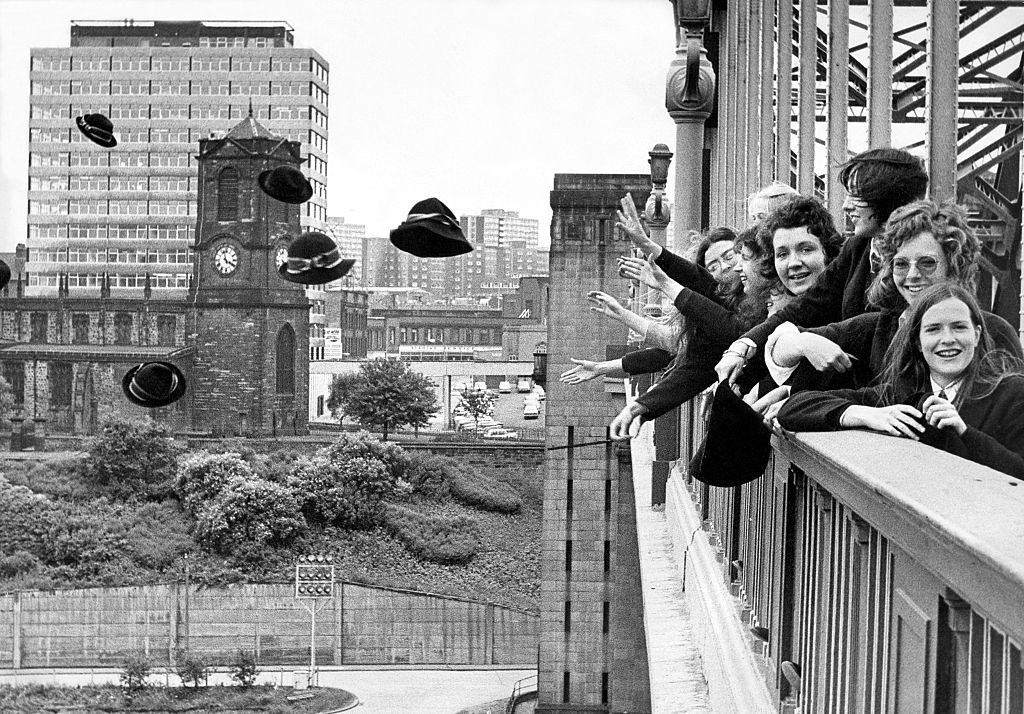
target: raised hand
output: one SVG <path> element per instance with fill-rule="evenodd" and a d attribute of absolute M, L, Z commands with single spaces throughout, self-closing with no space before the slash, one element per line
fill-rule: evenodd
<path fill-rule="evenodd" d="M 955 430 L 957 434 L 962 436 L 967 431 L 967 426 L 953 404 L 947 400 L 932 394 L 923 402 L 922 407 L 924 418 L 927 423 L 940 429 L 949 428 Z"/>
<path fill-rule="evenodd" d="M 623 277 L 633 280 L 637 280 L 647 286 L 661 291 L 670 279 L 658 265 L 652 259 L 644 260 L 635 258 L 620 256 L 617 260 L 619 268 L 619 274 Z"/>
<path fill-rule="evenodd" d="M 597 370 L 597 362 L 586 360 L 582 360 L 571 358 L 570 361 L 577 365 L 562 373 L 559 378 L 559 381 L 567 384 L 573 385 L 588 381 L 601 375 Z"/>
<path fill-rule="evenodd" d="M 616 213 L 617 220 L 616 227 L 624 232 L 637 249 L 645 255 L 653 255 L 657 257 L 661 251 L 661 246 L 652 240 L 650 238 L 640 219 L 631 195 L 627 193 L 625 197 L 620 200 L 620 208 Z"/>
<path fill-rule="evenodd" d="M 600 291 L 590 291 L 587 297 L 590 304 L 590 310 L 614 319 L 620 319 L 626 310 L 615 298 L 608 294 Z"/>

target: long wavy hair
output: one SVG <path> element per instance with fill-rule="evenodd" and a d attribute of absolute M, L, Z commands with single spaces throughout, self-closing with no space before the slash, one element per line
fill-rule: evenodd
<path fill-rule="evenodd" d="M 973 324 L 982 331 L 973 358 L 962 376 L 954 404 L 958 407 L 967 399 L 980 399 L 992 393 L 1001 381 L 1011 376 L 1024 376 L 1024 364 L 1008 352 L 995 348 L 992 338 L 987 332 L 981 308 L 972 294 L 957 284 L 943 283 L 929 287 L 908 311 L 886 354 L 886 367 L 879 377 L 882 402 L 887 405 L 905 403 L 914 396 L 930 390 L 930 369 L 923 355 L 920 338 L 921 325 L 925 314 L 930 308 L 948 299 L 957 299 L 967 305 Z"/>
<path fill-rule="evenodd" d="M 774 210 L 766 219 L 758 224 L 757 238 L 760 249 L 759 271 L 767 280 L 778 279 L 774 258 L 774 235 L 777 230 L 806 227 L 809 233 L 819 240 L 828 266 L 838 255 L 845 240 L 836 229 L 832 216 L 821 202 L 815 198 L 798 196 Z"/>
<path fill-rule="evenodd" d="M 963 287 L 969 291 L 974 291 L 978 269 L 977 262 L 981 249 L 980 242 L 969 225 L 965 211 L 950 200 L 939 205 L 931 200 L 920 200 L 896 209 L 889 218 L 882 235 L 876 244 L 882 260 L 882 266 L 870 285 L 867 295 L 868 302 L 881 309 L 902 310 L 907 304 L 896 287 L 893 277 L 892 261 L 897 251 L 906 243 L 924 233 L 931 233 L 941 246 L 947 263 L 947 280 Z"/>

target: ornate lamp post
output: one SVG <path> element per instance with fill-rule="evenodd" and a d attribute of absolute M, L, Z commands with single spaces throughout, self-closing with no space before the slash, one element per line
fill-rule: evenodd
<path fill-rule="evenodd" d="M 676 140 L 675 223 L 675 252 L 685 252 L 688 230 L 700 230 L 702 217 L 702 188 L 700 184 L 703 171 L 704 124 L 711 112 L 714 100 L 716 77 L 703 44 L 703 33 L 711 18 L 711 0 L 673 0 L 677 44 L 676 57 L 670 64 L 666 85 L 666 108 L 677 126 Z"/>
<path fill-rule="evenodd" d="M 649 153 L 649 160 L 652 190 L 645 207 L 645 216 L 652 240 L 663 246 L 666 245 L 666 233 L 671 217 L 671 208 L 665 197 L 668 174 L 673 154 L 665 144 L 659 143 Z M 648 318 L 660 317 L 663 313 L 662 296 L 660 292 L 644 286 L 640 288 L 642 292 L 641 311 Z"/>

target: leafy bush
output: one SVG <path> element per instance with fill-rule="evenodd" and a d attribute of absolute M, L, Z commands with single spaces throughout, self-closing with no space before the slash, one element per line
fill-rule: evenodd
<path fill-rule="evenodd" d="M 342 456 L 329 459 L 319 455 L 311 459 L 297 461 L 289 479 L 289 487 L 299 502 L 303 512 L 311 522 L 333 524 L 350 528 L 368 526 L 379 520 L 382 500 L 394 492 L 394 485 L 383 463 L 378 459 L 359 456 Z"/>
<path fill-rule="evenodd" d="M 36 494 L 26 487 L 13 485 L 0 475 L 0 512 L 3 516 L 0 520 L 0 552 L 9 553 L 24 551 L 40 557 L 46 553 L 46 538 L 50 524 L 60 519 L 58 506 L 47 496 Z"/>
<path fill-rule="evenodd" d="M 406 472 L 405 477 L 411 485 L 413 492 L 423 494 L 431 497 L 443 499 L 450 495 L 450 485 L 459 467 L 456 461 L 448 457 L 427 453 L 425 454 L 413 454 L 410 458 L 410 464 Z"/>
<path fill-rule="evenodd" d="M 104 422 L 101 433 L 86 442 L 88 456 L 85 461 L 83 476 L 88 483 L 118 498 L 146 497 L 159 498 L 167 495 L 176 470 L 178 449 L 167 427 L 148 418 L 142 421 L 114 417 Z"/>
<path fill-rule="evenodd" d="M 453 473 L 450 483 L 451 492 L 454 497 L 467 505 L 493 511 L 504 513 L 517 513 L 522 506 L 522 500 L 510 487 L 494 478 L 479 472 L 470 474 L 458 467 Z"/>
<path fill-rule="evenodd" d="M 328 446 L 318 451 L 316 455 L 329 460 L 359 456 L 366 458 L 374 458 L 382 462 L 387 469 L 391 479 L 395 482 L 402 477 L 409 464 L 409 457 L 405 450 L 395 444 L 383 441 L 366 431 L 359 431 L 352 433 L 340 433 L 336 441 Z"/>
<path fill-rule="evenodd" d="M 209 668 L 205 661 L 197 655 L 179 652 L 177 659 L 176 672 L 184 685 L 192 684 L 192 686 L 198 688 L 201 682 L 204 683 L 208 680 Z"/>
<path fill-rule="evenodd" d="M 123 660 L 120 675 L 120 684 L 131 692 L 136 692 L 144 689 L 147 685 L 146 679 L 151 674 L 152 668 L 152 664 L 148 657 L 141 653 L 130 655 Z"/>
<path fill-rule="evenodd" d="M 255 654 L 240 648 L 236 653 L 229 667 L 230 677 L 242 687 L 246 688 L 254 686 L 258 672 Z"/>
<path fill-rule="evenodd" d="M 7 578 L 11 578 L 35 570 L 40 563 L 37 557 L 31 553 L 23 550 L 18 550 L 11 554 L 0 556 L 0 577 Z"/>
<path fill-rule="evenodd" d="M 196 513 L 196 541 L 218 553 L 239 555 L 234 550 L 250 551 L 266 546 L 286 545 L 304 530 L 305 524 L 300 515 L 298 504 L 288 488 L 257 478 L 235 477 L 224 486 L 219 495 Z"/>
<path fill-rule="evenodd" d="M 403 506 L 389 504 L 385 513 L 385 521 L 388 529 L 397 536 L 411 552 L 425 559 L 444 564 L 455 563 L 464 563 L 470 560 L 477 551 L 480 538 L 479 527 L 476 521 L 467 516 L 446 517 L 423 513 Z"/>
<path fill-rule="evenodd" d="M 44 539 L 45 551 L 42 560 L 70 578 L 80 578 L 92 583 L 113 584 L 131 576 L 135 568 L 131 560 L 127 525 L 128 511 L 123 505 L 110 503 L 103 498 L 83 503 L 64 503 L 60 518 L 49 523 Z"/>
<path fill-rule="evenodd" d="M 130 555 L 135 563 L 147 569 L 163 572 L 172 566 L 194 544 L 189 534 L 189 520 L 177 502 L 170 500 L 165 502 L 143 504 L 140 508 L 129 516 L 127 524 L 127 537 Z"/>
<path fill-rule="evenodd" d="M 249 464 L 237 453 L 212 454 L 207 452 L 201 452 L 183 461 L 178 469 L 175 485 L 175 490 L 185 507 L 193 513 L 207 506 L 209 502 L 217 498 L 231 481 L 236 479 L 251 480 L 257 478 Z"/>
<path fill-rule="evenodd" d="M 83 481 L 85 466 L 84 458 L 80 456 L 67 456 L 32 462 L 6 462 L 3 466 L 4 474 L 12 484 L 26 486 L 35 492 L 71 500 L 96 497 L 96 490 L 89 484 Z"/>

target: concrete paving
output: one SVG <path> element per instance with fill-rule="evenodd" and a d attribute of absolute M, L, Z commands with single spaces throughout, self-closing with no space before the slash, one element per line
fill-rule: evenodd
<path fill-rule="evenodd" d="M 536 674 L 535 670 L 472 669 L 396 669 L 330 668 L 319 671 L 319 686 L 342 688 L 356 695 L 361 702 L 350 711 L 356 714 L 454 714 L 460 710 L 508 697 L 517 680 Z M 111 669 L 85 669 L 63 670 L 0 670 L 0 685 L 19 685 L 33 683 L 75 686 L 118 682 L 119 671 Z M 260 672 L 258 683 L 292 687 L 296 673 L 291 670 Z M 161 672 L 150 676 L 149 682 L 160 685 L 178 685 L 176 675 Z M 226 673 L 218 672 L 210 677 L 210 684 L 230 683 Z"/>

